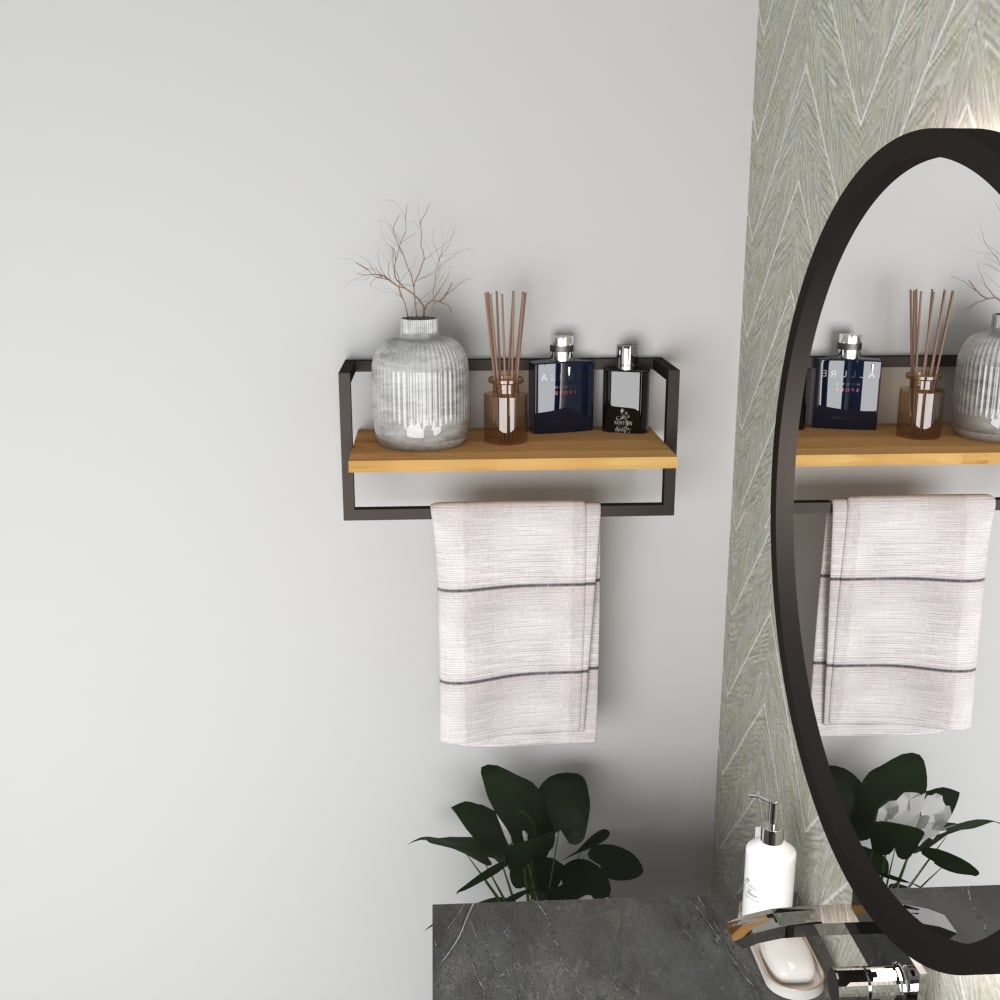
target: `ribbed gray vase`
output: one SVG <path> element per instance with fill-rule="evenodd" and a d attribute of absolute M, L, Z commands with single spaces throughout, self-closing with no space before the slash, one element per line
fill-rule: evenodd
<path fill-rule="evenodd" d="M 437 319 L 403 317 L 400 322 L 400 335 L 380 345 L 372 357 L 372 397 L 374 430 L 379 443 L 385 447 L 400 450 L 441 450 L 458 446 L 465 440 L 468 431 L 469 383 L 469 363 L 465 350 L 457 340 L 437 333 Z"/>
<path fill-rule="evenodd" d="M 993 313 L 990 330 L 971 335 L 961 346 L 956 361 L 953 425 L 956 433 L 969 438 L 986 441 L 1000 441 L 1000 313 Z"/>

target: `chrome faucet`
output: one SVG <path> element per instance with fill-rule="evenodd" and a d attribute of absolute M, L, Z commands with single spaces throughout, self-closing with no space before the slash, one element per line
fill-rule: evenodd
<path fill-rule="evenodd" d="M 781 938 L 829 936 L 848 934 L 880 934 L 881 930 L 861 904 L 835 904 L 774 908 L 739 916 L 726 922 L 733 943 L 746 947 Z M 927 908 L 904 904 L 905 908 L 921 923 L 935 928 L 950 936 L 955 935 L 955 928 L 945 914 Z"/>
<path fill-rule="evenodd" d="M 726 922 L 733 943 L 748 947 L 783 938 L 829 936 L 848 934 L 881 934 L 880 930 L 862 905 L 855 904 L 826 904 L 818 906 L 774 908 L 740 916 Z M 920 971 L 914 962 L 904 960 L 884 966 L 864 966 L 830 969 L 827 978 L 829 996 L 835 1000 L 854 998 L 913 997 L 919 993 Z M 933 927 L 950 936 L 955 935 L 955 929 L 945 914 L 927 908 L 904 904 L 905 908 L 921 923 Z"/>
<path fill-rule="evenodd" d="M 828 976 L 827 986 L 830 997 L 836 1000 L 876 1000 L 919 995 L 920 974 L 913 964 L 895 962 L 889 966 L 873 967 L 865 966 L 831 970 Z"/>

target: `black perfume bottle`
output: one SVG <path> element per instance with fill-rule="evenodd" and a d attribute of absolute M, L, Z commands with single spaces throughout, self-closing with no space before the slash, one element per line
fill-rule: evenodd
<path fill-rule="evenodd" d="M 550 347 L 552 352 L 551 359 L 528 361 L 530 416 L 529 429 L 536 433 L 549 433 L 588 430 L 593 427 L 593 398 L 594 364 L 591 360 L 573 358 L 574 337 L 570 334 L 555 334 Z"/>
<path fill-rule="evenodd" d="M 843 332 L 838 335 L 838 353 L 836 357 L 820 358 L 816 360 L 812 414 L 812 423 L 814 427 L 853 429 L 875 429 L 877 425 L 877 413 L 882 364 L 881 359 L 861 357 L 861 338 L 852 332 Z"/>
<path fill-rule="evenodd" d="M 617 433 L 641 433 L 647 429 L 648 371 L 635 367 L 634 348 L 629 344 L 618 345 L 617 367 L 604 369 L 603 390 L 603 431 Z"/>

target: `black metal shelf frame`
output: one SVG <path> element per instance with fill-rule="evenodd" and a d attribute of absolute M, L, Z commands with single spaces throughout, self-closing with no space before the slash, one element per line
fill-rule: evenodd
<path fill-rule="evenodd" d="M 379 506 L 356 506 L 354 474 L 347 468 L 354 441 L 352 381 L 357 373 L 371 373 L 371 359 L 352 358 L 344 361 L 338 374 L 344 519 L 348 521 L 426 519 L 430 518 L 430 507 L 425 505 Z M 665 380 L 663 441 L 676 455 L 677 442 L 679 387 L 679 369 L 662 358 L 645 359 L 642 365 Z M 602 516 L 653 516 L 674 515 L 676 468 L 662 469 L 660 500 L 656 501 L 602 503 Z M 470 371 L 491 371 L 491 363 L 489 358 L 469 358 Z M 616 366 L 618 357 L 589 358 L 598 370 Z M 521 370 L 527 371 L 527 361 L 521 363 Z"/>

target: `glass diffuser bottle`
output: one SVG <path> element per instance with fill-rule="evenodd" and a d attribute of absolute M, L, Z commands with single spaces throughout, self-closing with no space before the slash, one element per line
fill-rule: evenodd
<path fill-rule="evenodd" d="M 484 395 L 484 439 L 487 443 L 502 445 L 524 443 L 527 439 L 527 427 L 526 398 L 523 388 L 523 376 L 496 379 L 493 375 L 488 377 L 490 388 Z"/>

